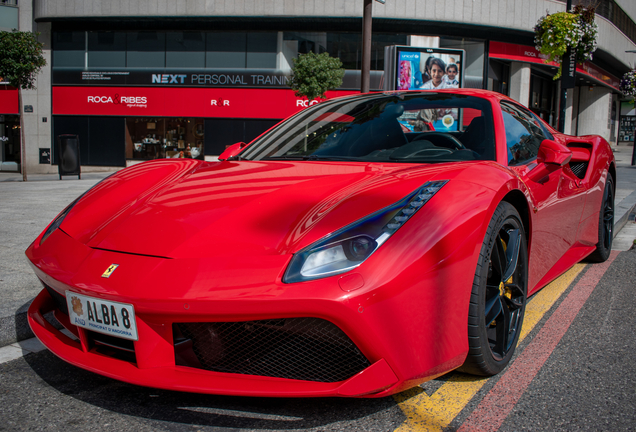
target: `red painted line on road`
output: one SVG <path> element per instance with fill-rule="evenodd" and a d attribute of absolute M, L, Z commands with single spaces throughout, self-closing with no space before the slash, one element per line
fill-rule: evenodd
<path fill-rule="evenodd" d="M 585 303 L 619 252 L 614 251 L 605 263 L 592 265 L 548 320 L 538 334 L 513 363 L 460 428 L 457 432 L 488 431 L 497 431 L 521 397 L 530 383 L 554 350 Z"/>

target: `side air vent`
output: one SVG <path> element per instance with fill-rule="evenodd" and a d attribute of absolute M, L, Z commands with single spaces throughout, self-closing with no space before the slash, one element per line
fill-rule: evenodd
<path fill-rule="evenodd" d="M 572 171 L 579 179 L 583 179 L 585 177 L 588 167 L 589 163 L 587 162 L 570 162 L 570 167 Z"/>
<path fill-rule="evenodd" d="M 583 142 L 571 142 L 566 146 L 572 151 L 572 157 L 569 165 L 574 175 L 580 179 L 584 179 L 588 169 L 589 163 L 591 159 L 592 147 L 589 143 Z"/>

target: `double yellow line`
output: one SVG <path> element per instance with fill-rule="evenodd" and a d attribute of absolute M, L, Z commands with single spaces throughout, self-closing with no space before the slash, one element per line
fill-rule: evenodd
<path fill-rule="evenodd" d="M 395 431 L 403 432 L 410 431 L 441 431 L 450 424 L 453 420 L 490 378 L 477 377 L 459 373 L 452 372 L 448 380 L 434 393 L 430 396 L 425 393 L 421 387 L 417 387 L 393 396 L 408 419 Z M 576 264 L 570 270 L 535 294 L 528 302 L 525 313 L 524 321 L 520 336 L 519 343 L 529 334 L 585 267 L 585 264 Z"/>

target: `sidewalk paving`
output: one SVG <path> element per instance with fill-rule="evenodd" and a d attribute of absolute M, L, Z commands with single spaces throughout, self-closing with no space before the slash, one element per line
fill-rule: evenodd
<path fill-rule="evenodd" d="M 42 288 L 38 280 L 29 265 L 24 253 L 27 247 L 63 208 L 88 189 L 110 173 L 83 173 L 81 181 L 71 176 L 65 177 L 60 181 L 57 174 L 29 175 L 28 182 L 23 183 L 21 174 L 0 172 L 0 299 L 0 347 L 33 337 L 26 318 L 26 312 L 30 303 Z M 635 224 L 627 220 L 636 206 L 636 167 L 631 166 L 632 147 L 623 145 L 613 147 L 617 163 L 617 184 L 615 206 L 615 237 L 624 226 L 629 223 L 627 231 L 632 232 Z M 631 237 L 627 244 L 634 240 Z"/>

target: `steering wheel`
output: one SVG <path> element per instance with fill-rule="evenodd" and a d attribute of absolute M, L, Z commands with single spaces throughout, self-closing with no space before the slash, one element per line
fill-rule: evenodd
<path fill-rule="evenodd" d="M 411 141 L 422 140 L 428 140 L 432 142 L 435 146 L 437 144 L 432 140 L 430 138 L 438 137 L 442 139 L 445 143 L 447 143 L 457 150 L 465 149 L 465 147 L 457 138 L 452 135 L 446 133 L 440 132 L 425 132 L 417 136 Z"/>

